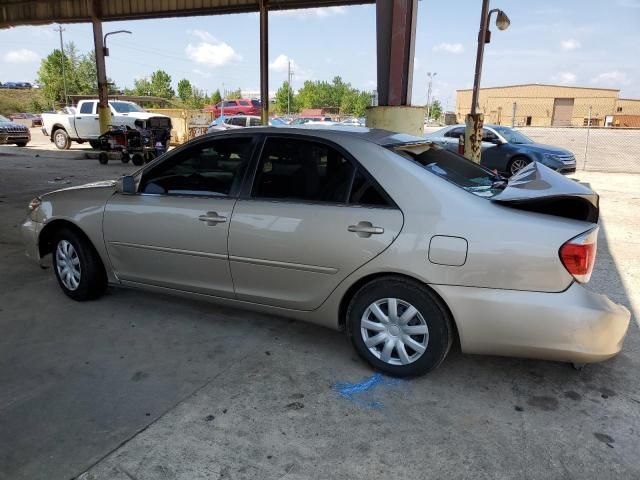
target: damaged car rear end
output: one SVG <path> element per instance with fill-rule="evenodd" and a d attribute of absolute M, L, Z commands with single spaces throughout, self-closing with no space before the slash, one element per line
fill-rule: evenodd
<path fill-rule="evenodd" d="M 589 282 L 596 258 L 599 214 L 598 195 L 590 189 L 535 162 L 524 168 L 508 181 L 492 172 L 433 145 L 417 144 L 393 146 L 393 150 L 419 164 L 426 170 L 445 180 L 461 194 L 473 194 L 473 201 L 448 201 L 447 214 L 458 218 L 459 227 L 450 228 L 452 217 L 447 223 L 446 236 L 438 235 L 437 249 L 433 252 L 433 236 L 429 249 L 430 260 L 440 265 L 429 273 L 431 286 L 445 301 L 455 320 L 463 352 L 468 353 L 517 356 L 570 362 L 578 364 L 607 360 L 621 350 L 630 320 L 630 311 L 583 286 Z M 448 238 L 464 238 L 466 244 L 464 255 L 454 245 Z"/>

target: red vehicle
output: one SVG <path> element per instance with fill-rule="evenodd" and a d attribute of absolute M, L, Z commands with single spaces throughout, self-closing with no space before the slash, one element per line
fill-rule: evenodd
<path fill-rule="evenodd" d="M 247 99 L 235 99 L 231 100 L 225 100 L 213 106 L 208 107 L 208 111 L 213 111 L 215 118 L 217 118 L 223 114 L 226 116 L 243 115 L 260 115 L 261 111 L 261 103 L 259 100 Z"/>

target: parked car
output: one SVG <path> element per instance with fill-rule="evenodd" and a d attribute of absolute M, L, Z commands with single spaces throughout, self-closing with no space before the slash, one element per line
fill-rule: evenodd
<path fill-rule="evenodd" d="M 260 115 L 261 111 L 261 103 L 259 100 L 249 99 L 235 99 L 233 100 L 225 100 L 218 103 L 213 108 L 209 107 L 213 112 L 216 118 L 224 114 L 225 116 L 244 115 Z"/>
<path fill-rule="evenodd" d="M 29 128 L 22 124 L 14 122 L 0 114 L 0 144 L 15 144 L 20 147 L 26 146 L 31 139 Z"/>
<path fill-rule="evenodd" d="M 39 114 L 27 113 L 18 113 L 12 114 L 9 118 L 13 121 L 20 120 L 16 123 L 21 123 L 26 125 L 29 127 L 42 127 L 42 119 Z"/>
<path fill-rule="evenodd" d="M 211 122 L 208 128 L 207 133 L 238 128 L 261 126 L 261 117 L 255 116 L 236 115 L 231 117 L 221 116 Z M 269 125 L 276 126 L 285 125 L 284 121 L 278 118 L 273 118 L 269 120 Z"/>
<path fill-rule="evenodd" d="M 31 89 L 32 85 L 28 82 L 7 82 L 2 85 L 2 88 L 9 89 Z"/>
<path fill-rule="evenodd" d="M 83 142 L 88 140 L 93 148 L 99 148 L 100 127 L 98 120 L 97 100 L 81 100 L 74 110 L 67 110 L 72 113 L 51 114 L 47 113 L 42 114 L 43 132 L 59 150 L 69 149 L 72 141 Z M 111 124 L 115 126 L 123 126 L 135 129 L 142 129 L 147 130 L 158 129 L 171 130 L 171 121 L 168 116 L 156 113 L 145 112 L 140 106 L 132 102 L 117 100 L 109 102 L 112 118 Z M 168 141 L 164 148 L 168 148 Z"/>
<path fill-rule="evenodd" d="M 328 121 L 332 121 L 333 120 L 329 117 L 325 117 L 319 116 L 321 117 L 300 117 L 293 119 L 290 123 L 290 125 L 303 125 L 310 122 Z"/>
<path fill-rule="evenodd" d="M 493 125 L 485 125 L 483 129 L 481 164 L 490 169 L 494 169 L 506 175 L 513 175 L 529 163 L 536 161 L 560 173 L 565 174 L 576 172 L 576 161 L 573 153 L 565 149 L 548 145 L 538 144 L 519 131 L 505 126 Z M 452 151 L 458 152 L 459 137 L 464 137 L 465 125 L 451 125 L 424 137 Z"/>
<path fill-rule="evenodd" d="M 581 286 L 589 280 L 595 259 L 598 228 L 598 195 L 585 186 L 562 176 L 539 163 L 531 163 L 508 182 L 490 171 L 419 137 L 371 129 L 259 127 L 203 135 L 168 153 L 129 176 L 56 191 L 33 199 L 21 230 L 28 256 L 36 260 L 53 253 L 53 271 L 64 294 L 79 301 L 101 297 L 108 283 L 207 299 L 229 306 L 288 316 L 345 331 L 360 356 L 376 368 L 397 376 L 421 374 L 440 365 L 455 340 L 466 353 L 531 357 L 581 363 L 605 360 L 620 352 L 630 319 L 629 310 Z"/>
<path fill-rule="evenodd" d="M 339 125 L 346 126 L 365 126 L 365 117 L 353 117 L 342 120 Z"/>

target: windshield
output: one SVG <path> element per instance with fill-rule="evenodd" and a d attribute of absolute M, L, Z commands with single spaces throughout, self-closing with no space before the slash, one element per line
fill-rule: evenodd
<path fill-rule="evenodd" d="M 287 123 L 283 120 L 279 118 L 274 118 L 269 121 L 269 123 L 272 125 L 283 125 Z"/>
<path fill-rule="evenodd" d="M 423 143 L 397 144 L 390 147 L 396 153 L 423 166 L 426 170 L 444 179 L 473 194 L 487 198 L 493 197 L 502 191 L 506 185 L 506 181 L 501 177 L 461 156 L 445 150 L 438 146 L 429 142 Z"/>
<path fill-rule="evenodd" d="M 117 113 L 143 112 L 144 111 L 141 107 L 136 104 L 127 102 L 117 101 L 113 101 L 115 102 L 111 102 L 111 105 Z"/>
<path fill-rule="evenodd" d="M 503 136 L 508 143 L 519 144 L 527 144 L 534 143 L 532 140 L 523 134 L 515 130 L 509 128 L 503 127 L 491 127 L 502 136 Z"/>
<path fill-rule="evenodd" d="M 5 122 L 9 122 L 11 121 L 7 118 L 1 115 L 0 116 L 0 122 L 4 123 Z"/>

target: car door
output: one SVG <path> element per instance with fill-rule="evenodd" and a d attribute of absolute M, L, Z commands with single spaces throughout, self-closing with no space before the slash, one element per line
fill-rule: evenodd
<path fill-rule="evenodd" d="M 99 135 L 99 123 L 96 109 L 97 101 L 85 101 L 80 106 L 79 111 L 74 115 L 75 128 L 79 139 L 97 138 Z"/>
<path fill-rule="evenodd" d="M 246 186 L 235 207 L 229 231 L 229 258 L 237 299 L 299 310 L 316 309 L 347 276 L 387 248 L 400 232 L 403 222 L 402 213 L 356 161 L 335 145 L 300 136 L 291 137 L 272 134 L 266 138 L 257 162 L 253 182 Z"/>
<path fill-rule="evenodd" d="M 254 138 L 246 135 L 207 139 L 177 150 L 157 164 L 153 164 L 141 174 L 136 194 L 115 194 L 106 205 L 103 224 L 104 238 L 111 262 L 116 274 L 121 280 L 225 297 L 234 297 L 228 261 L 227 242 L 229 223 L 241 182 L 252 153 Z"/>

